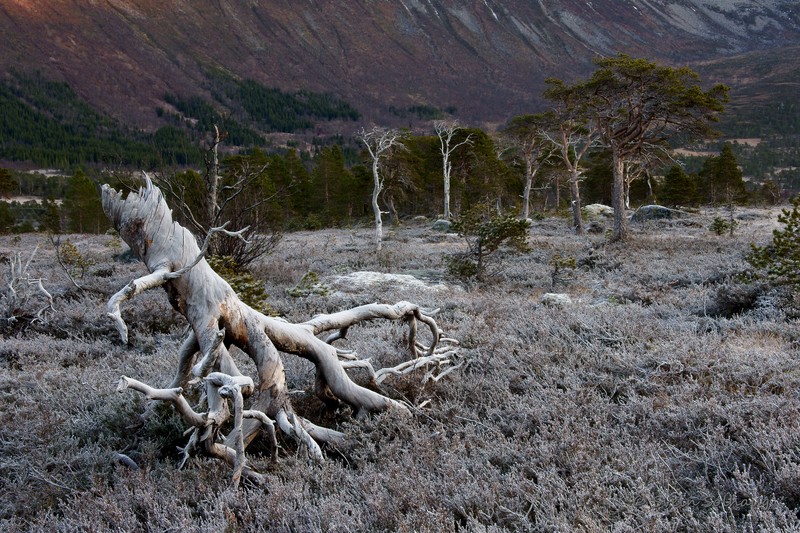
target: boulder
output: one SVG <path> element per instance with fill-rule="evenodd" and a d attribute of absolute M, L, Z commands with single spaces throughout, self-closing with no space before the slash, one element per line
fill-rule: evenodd
<path fill-rule="evenodd" d="M 432 227 L 433 230 L 438 231 L 445 232 L 449 232 L 452 224 L 449 220 L 441 219 L 435 221 Z"/>
<path fill-rule="evenodd" d="M 558 293 L 544 293 L 541 298 L 541 304 L 551 307 L 564 307 L 572 304 L 571 298 L 568 294 Z"/>
<path fill-rule="evenodd" d="M 405 274 L 396 274 L 367 271 L 359 271 L 339 276 L 334 276 L 328 279 L 329 283 L 341 292 L 362 292 L 377 289 L 384 287 L 433 290 L 434 291 L 448 290 L 448 287 L 443 284 L 433 283 L 428 283 L 414 276 Z"/>
<path fill-rule="evenodd" d="M 612 207 L 603 204 L 599 204 L 592 204 L 582 207 L 586 218 L 590 220 L 594 219 L 605 218 L 611 218 L 615 215 Z"/>
<path fill-rule="evenodd" d="M 646 205 L 638 208 L 630 217 L 631 222 L 642 222 L 652 220 L 667 220 L 680 217 L 685 214 L 681 211 L 658 205 Z"/>

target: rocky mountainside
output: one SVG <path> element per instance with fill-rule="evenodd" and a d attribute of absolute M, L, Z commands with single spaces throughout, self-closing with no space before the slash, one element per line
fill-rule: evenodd
<path fill-rule="evenodd" d="M 66 81 L 80 96 L 96 108 L 127 123 L 148 128 L 160 125 L 156 109 L 165 106 L 165 93 L 211 99 L 218 76 L 253 79 L 271 88 L 335 93 L 357 107 L 364 119 L 383 123 L 402 120 L 390 111 L 417 105 L 456 109 L 462 121 L 490 125 L 535 108 L 546 76 L 569 79 L 589 73 L 593 57 L 624 52 L 675 64 L 705 64 L 711 59 L 800 44 L 800 11 L 795 0 L 419 0 L 216 0 L 208 3 L 189 0 L 6 0 L 0 3 L 0 71 L 39 71 L 45 78 Z M 716 68 L 712 75 L 724 77 L 724 69 Z M 750 77 L 742 83 L 758 83 Z"/>

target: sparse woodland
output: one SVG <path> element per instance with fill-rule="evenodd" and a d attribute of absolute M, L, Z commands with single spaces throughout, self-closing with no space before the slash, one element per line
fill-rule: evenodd
<path fill-rule="evenodd" d="M 306 447 L 279 433 L 276 457 L 267 439 L 257 438 L 247 449 L 248 465 L 265 477 L 261 486 L 246 479 L 233 491 L 230 465 L 198 453 L 180 469 L 189 427 L 168 402 L 150 402 L 134 391 L 116 392 L 120 376 L 127 375 L 158 388 L 171 386 L 188 322 L 173 310 L 163 289 L 147 291 L 122 306 L 130 343 L 124 346 L 105 308 L 110 297 L 131 280 L 148 274 L 144 264 L 119 259 L 127 247 L 114 235 L 68 235 L 87 267 L 75 286 L 57 262 L 52 245 L 40 235 L 0 236 L 3 311 L 6 315 L 10 266 L 19 254 L 26 279 L 17 276 L 18 322 L 4 325 L 0 347 L 0 529 L 7 531 L 450 531 L 465 530 L 558 531 L 797 531 L 800 527 L 800 328 L 800 304 L 784 289 L 742 280 L 751 243 L 769 244 L 779 211 L 739 208 L 735 234 L 718 235 L 710 230 L 713 219 L 728 213 L 709 209 L 678 219 L 631 224 L 627 243 L 611 243 L 601 232 L 575 236 L 566 218 L 544 218 L 528 228 L 530 251 L 508 257 L 480 284 L 464 285 L 446 277 L 443 255 L 464 250 L 461 237 L 431 230 L 429 222 L 410 221 L 386 231 L 381 253 L 375 252 L 372 226 L 287 233 L 272 253 L 252 267 L 265 286 L 271 308 L 291 324 L 369 303 L 407 300 L 433 310 L 438 327 L 460 342 L 461 367 L 435 382 L 423 371 L 388 378 L 379 385 L 381 394 L 409 406 L 411 417 L 395 409 L 359 417 L 350 407 L 330 408 L 315 395 L 315 366 L 299 357 L 283 357 L 290 404 L 312 423 L 344 433 L 343 441 L 322 445 L 323 463 L 311 461 Z M 408 327 L 402 323 L 375 321 L 349 328 L 347 345 L 378 368 L 395 366 L 408 358 Z M 372 284 L 356 283 L 352 273 L 363 271 L 413 275 L 427 284 L 403 284 L 396 278 L 371 277 Z M 243 353 L 231 352 L 243 374 L 255 375 L 255 367 Z M 572 303 L 544 305 L 544 293 L 567 293 Z M 373 389 L 365 370 L 350 370 L 353 381 Z M 200 388 L 187 386 L 188 400 L 198 402 Z M 52 305 L 34 282 L 39 279 L 52 298 Z M 610 230 L 609 219 L 591 222 Z"/>

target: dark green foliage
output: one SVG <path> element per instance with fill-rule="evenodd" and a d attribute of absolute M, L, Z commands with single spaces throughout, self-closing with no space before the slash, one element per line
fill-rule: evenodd
<path fill-rule="evenodd" d="M 612 200 L 613 174 L 611 159 L 611 153 L 607 150 L 601 150 L 590 154 L 586 162 L 587 167 L 583 174 L 584 180 L 581 185 L 582 197 L 582 204 L 587 205 L 593 203 L 598 203 L 611 206 Z"/>
<path fill-rule="evenodd" d="M 731 137 L 746 138 L 757 138 L 767 135 L 783 135 L 796 136 L 800 130 L 800 104 L 795 100 L 795 95 L 791 93 L 792 89 L 787 89 L 791 92 L 778 99 L 745 107 L 739 106 L 736 111 L 721 120 L 720 129 Z M 792 84 L 787 84 L 787 88 Z"/>
<path fill-rule="evenodd" d="M 10 160 L 27 160 L 52 167 L 65 168 L 75 164 L 118 164 L 150 167 L 160 160 L 159 150 L 169 150 L 168 146 L 160 146 L 157 151 L 144 135 L 128 131 L 112 120 L 99 114 L 82 102 L 67 84 L 47 81 L 38 77 L 17 76 L 0 85 L 0 158 Z"/>
<path fill-rule="evenodd" d="M 63 208 L 66 215 L 68 231 L 80 233 L 101 233 L 109 227 L 109 223 L 103 211 L 98 187 L 83 171 L 78 170 L 68 183 Z"/>
<path fill-rule="evenodd" d="M 445 116 L 443 112 L 434 106 L 428 105 L 415 105 L 408 108 L 409 112 L 415 115 L 418 119 L 423 120 L 432 120 L 441 119 Z"/>
<path fill-rule="evenodd" d="M 229 79 L 224 80 L 224 88 L 214 94 L 221 99 L 219 110 L 201 97 L 184 97 L 168 94 L 164 99 L 183 115 L 196 121 L 192 125 L 159 107 L 158 115 L 175 123 L 150 134 L 129 130 L 83 103 L 67 84 L 49 81 L 37 76 L 16 75 L 0 85 L 0 158 L 14 161 L 27 160 L 50 167 L 65 168 L 78 164 L 100 164 L 144 168 L 160 167 L 166 165 L 196 165 L 202 162 L 201 154 L 185 130 L 193 131 L 195 136 L 210 131 L 215 123 L 227 136 L 226 142 L 235 146 L 262 146 L 265 139 L 255 130 L 292 132 L 310 130 L 318 120 L 356 120 L 361 115 L 346 102 L 331 95 L 303 91 L 291 94 L 265 87 L 251 80 L 236 82 Z"/>
<path fill-rule="evenodd" d="M 10 233 L 15 223 L 15 218 L 8 203 L 0 200 L 0 234 L 5 234 Z"/>
<path fill-rule="evenodd" d="M 172 205 L 177 220 L 188 227 L 191 227 L 191 220 L 186 217 L 187 211 L 198 216 L 204 212 L 207 195 L 204 181 L 202 176 L 197 172 L 193 170 L 188 170 L 173 174 L 168 180 L 170 187 L 171 195 L 167 198 L 171 202 L 177 203 L 179 205 Z"/>
<path fill-rule="evenodd" d="M 549 263 L 552 269 L 551 272 L 551 287 L 555 288 L 558 284 L 566 282 L 577 267 L 577 262 L 574 256 L 564 256 L 559 253 L 555 253 L 550 259 Z"/>
<path fill-rule="evenodd" d="M 695 180 L 685 172 L 681 166 L 676 164 L 669 169 L 664 178 L 664 181 L 659 193 L 660 204 L 673 207 L 682 206 L 692 206 L 698 203 L 698 195 L 697 184 Z"/>
<path fill-rule="evenodd" d="M 234 120 L 223 113 L 217 111 L 212 105 L 202 98 L 197 96 L 184 99 L 168 93 L 165 97 L 166 102 L 174 106 L 185 116 L 197 120 L 192 128 L 201 133 L 212 131 L 215 125 L 226 134 L 226 142 L 235 146 L 257 146 L 263 144 L 264 140 L 258 133 Z"/>
<path fill-rule="evenodd" d="M 408 160 L 412 161 L 409 175 L 417 192 L 414 196 L 414 214 L 435 214 L 440 212 L 443 204 L 442 167 L 442 156 L 440 150 L 439 139 L 435 136 L 411 136 L 403 142 L 407 150 L 401 155 Z M 457 161 L 461 153 L 459 149 L 453 153 L 453 159 Z M 454 161 L 454 172 L 457 172 L 457 167 Z M 451 198 L 451 202 L 455 205 L 455 198 Z"/>
<path fill-rule="evenodd" d="M 253 308 L 267 315 L 275 314 L 274 311 L 267 302 L 270 295 L 266 293 L 264 282 L 255 278 L 252 273 L 244 269 L 238 265 L 233 257 L 227 256 L 215 256 L 207 258 L 207 261 L 214 271 L 227 281 L 235 292 L 241 301 Z"/>
<path fill-rule="evenodd" d="M 67 183 L 70 177 L 65 176 L 50 176 L 35 172 L 28 173 L 24 172 L 19 172 L 16 177 L 21 195 L 34 196 L 45 198 L 60 199 L 64 197 Z"/>
<path fill-rule="evenodd" d="M 471 135 L 471 144 L 455 151 L 451 156 L 453 167 L 451 198 L 451 205 L 456 206 L 461 205 L 462 212 L 480 204 L 497 201 L 504 205 L 516 205 L 522 188 L 521 177 L 504 161 L 499 158 L 494 140 L 484 131 L 474 128 L 465 128 L 458 131 L 452 143 L 457 144 L 463 136 Z M 454 206 L 453 211 L 458 211 Z"/>
<path fill-rule="evenodd" d="M 286 191 L 278 190 L 266 171 L 268 167 L 268 157 L 262 152 L 255 148 L 250 154 L 229 157 L 223 160 L 221 167 L 220 195 L 219 200 L 221 209 L 211 227 L 228 222 L 231 228 L 249 228 L 243 235 L 247 242 L 239 238 L 227 235 L 217 235 L 212 243 L 211 249 L 212 255 L 229 256 L 242 268 L 246 267 L 262 256 L 269 254 L 281 239 L 282 215 L 280 204 L 286 201 Z"/>
<path fill-rule="evenodd" d="M 759 270 L 761 274 L 771 280 L 788 284 L 796 291 L 800 291 L 800 195 L 792 200 L 792 210 L 784 209 L 777 219 L 785 227 L 773 230 L 773 241 L 771 245 L 760 247 L 753 244 L 751 252 L 747 257 L 748 262 Z"/>
<path fill-rule="evenodd" d="M 730 144 L 725 142 L 719 156 L 712 156 L 707 159 L 700 174 L 702 180 L 705 200 L 711 204 L 734 203 L 738 204 L 745 203 L 748 195 L 743 178 L 743 174 L 739 166 L 735 155 Z"/>
<path fill-rule="evenodd" d="M 762 180 L 773 179 L 786 189 L 795 193 L 800 191 L 800 173 L 797 169 L 800 165 L 800 134 L 785 134 L 778 135 L 766 133 L 753 143 L 746 143 L 732 142 L 732 148 L 745 176 L 751 177 L 755 180 Z M 706 148 L 719 149 L 719 147 L 712 146 Z M 738 118 L 738 113 L 732 115 Z"/>
<path fill-rule="evenodd" d="M 316 120 L 357 120 L 361 114 L 346 102 L 330 94 L 323 94 L 306 91 L 301 91 L 294 93 L 286 93 L 276 88 L 268 88 L 253 80 L 245 80 L 226 89 L 226 96 L 242 107 L 252 121 L 266 131 L 296 132 L 313 128 Z"/>
<path fill-rule="evenodd" d="M 333 291 L 328 285 L 321 281 L 318 274 L 312 270 L 304 274 L 299 283 L 293 287 L 286 289 L 286 293 L 290 296 L 297 298 L 302 297 L 307 297 L 312 295 L 327 296 Z"/>
<path fill-rule="evenodd" d="M 307 204 L 306 214 L 315 213 L 325 226 L 348 224 L 354 219 L 368 215 L 372 176 L 362 167 L 356 167 L 350 170 L 346 168 L 343 152 L 338 145 L 321 149 L 314 161 L 314 166 L 310 173 L 310 188 L 308 196 L 304 200 Z"/>
<path fill-rule="evenodd" d="M 718 216 L 713 219 L 711 226 L 711 231 L 720 236 L 728 233 L 732 235 L 735 229 L 738 225 L 737 221 L 733 219 L 728 219 Z"/>
<path fill-rule="evenodd" d="M 182 166 L 194 164 L 199 164 L 202 160 L 199 148 L 191 139 L 185 130 L 172 126 L 166 126 L 157 130 L 153 136 L 152 141 L 154 146 L 159 153 L 161 158 L 161 164 L 169 166 L 175 165 Z"/>
<path fill-rule="evenodd" d="M 8 169 L 0 168 L 0 197 L 10 197 L 18 188 L 18 183 L 12 172 Z"/>
<path fill-rule="evenodd" d="M 780 202 L 782 194 L 780 186 L 773 179 L 763 181 L 757 192 L 757 198 L 760 203 L 768 205 L 775 205 Z"/>
<path fill-rule="evenodd" d="M 442 110 L 429 104 L 416 104 L 403 109 L 392 106 L 388 107 L 388 111 L 397 116 L 403 118 L 412 116 L 422 121 L 429 121 L 442 119 L 447 115 L 453 115 L 457 112 L 456 108 L 449 106 Z"/>
<path fill-rule="evenodd" d="M 513 213 L 499 214 L 485 204 L 477 204 L 453 221 L 452 229 L 464 238 L 468 249 L 464 252 L 449 255 L 445 257 L 449 272 L 458 278 L 483 280 L 487 272 L 487 266 L 498 254 L 502 246 L 508 250 L 520 253 L 530 250 L 527 242 L 529 221 L 520 219 Z"/>

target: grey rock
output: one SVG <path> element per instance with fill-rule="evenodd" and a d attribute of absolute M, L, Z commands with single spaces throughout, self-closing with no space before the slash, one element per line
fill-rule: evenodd
<path fill-rule="evenodd" d="M 657 205 L 646 205 L 638 208 L 630 218 L 631 222 L 642 222 L 652 220 L 669 220 L 682 217 L 685 214 L 681 211 Z"/>
<path fill-rule="evenodd" d="M 449 220 L 440 219 L 435 221 L 432 227 L 432 229 L 436 231 L 449 232 L 452 224 Z"/>

